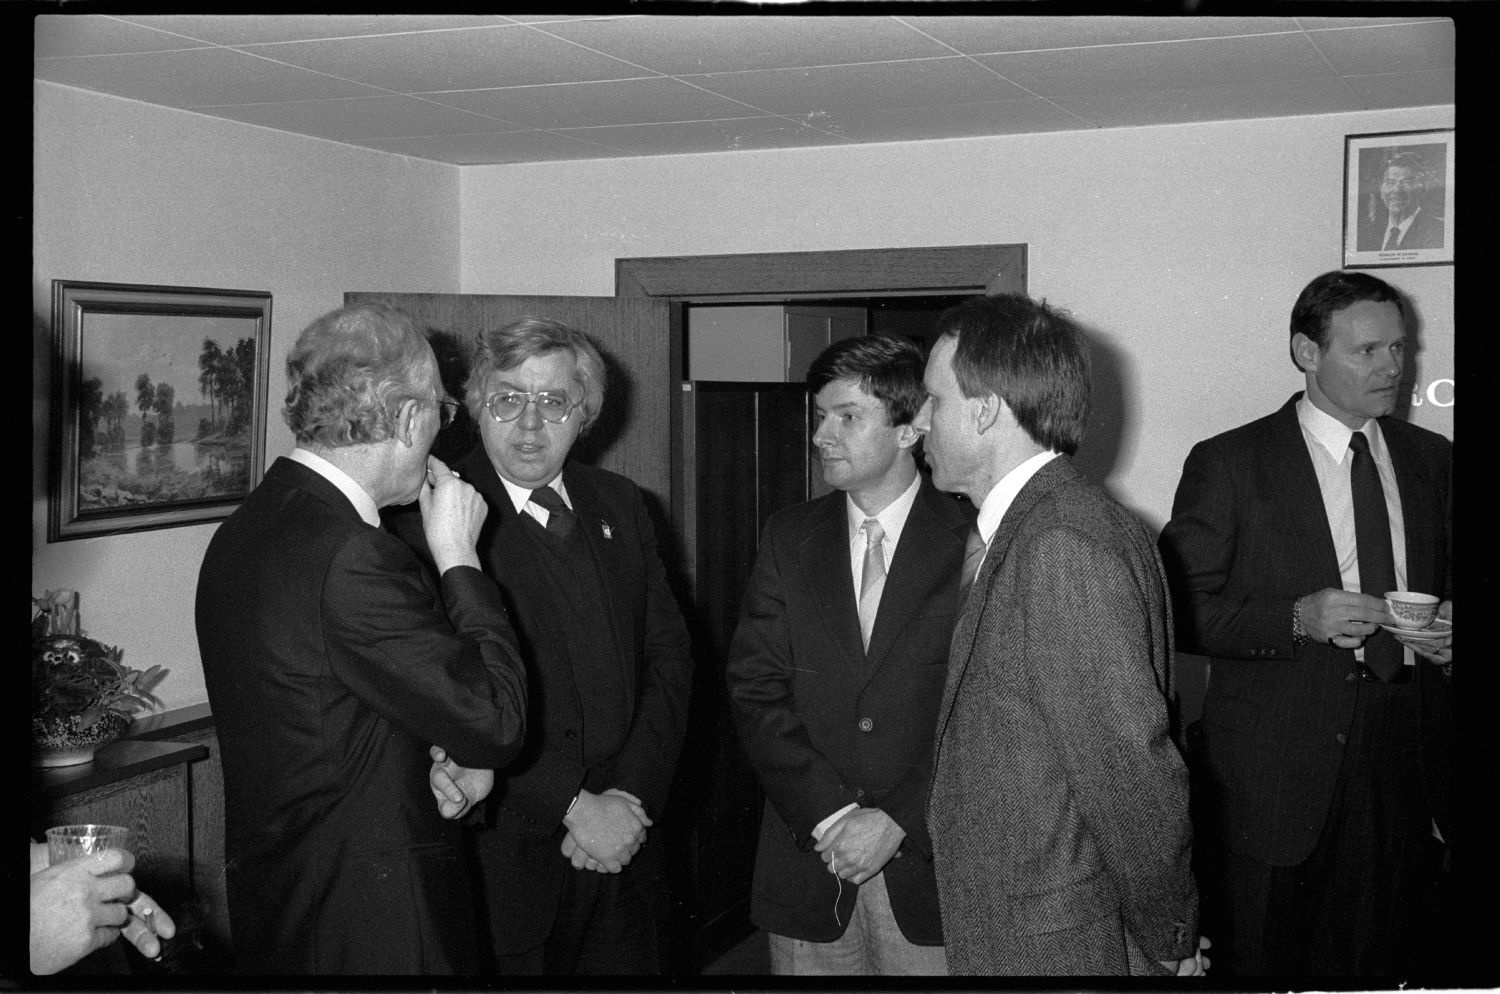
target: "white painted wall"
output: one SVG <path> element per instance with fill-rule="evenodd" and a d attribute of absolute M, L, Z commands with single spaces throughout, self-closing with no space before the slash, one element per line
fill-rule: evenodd
<path fill-rule="evenodd" d="M 463 292 L 613 295 L 615 257 L 660 256 L 1021 242 L 1028 245 L 1030 291 L 1068 309 L 1097 331 L 1104 351 L 1117 356 L 1123 407 L 1120 424 L 1096 424 L 1091 437 L 1114 453 L 1104 466 L 1110 488 L 1157 529 L 1166 521 L 1183 460 L 1193 442 L 1274 410 L 1302 384 L 1287 355 L 1287 319 L 1296 294 L 1314 275 L 1340 266 L 1343 135 L 1453 126 L 1452 106 L 1433 109 L 854 147 L 465 168 L 461 177 Z M 1421 384 L 1453 377 L 1453 266 L 1375 270 L 1411 296 L 1423 318 Z M 1452 408 L 1423 403 L 1411 420 L 1452 437 Z M 1451 404 L 1451 385 L 1441 384 L 1438 399 Z"/>
<path fill-rule="evenodd" d="M 169 708 L 207 700 L 192 620 L 197 571 L 214 524 L 46 544 L 46 509 L 51 279 L 262 289 L 273 294 L 268 460 L 291 449 L 292 438 L 279 415 L 287 348 L 302 328 L 320 314 L 341 304 L 345 290 L 457 291 L 458 255 L 458 169 L 38 82 L 34 89 L 33 310 L 34 333 L 32 591 L 65 586 L 81 591 L 81 620 L 90 635 L 125 648 L 125 661 L 140 668 L 159 663 L 171 671 L 159 691 Z"/>
<path fill-rule="evenodd" d="M 1193 441 L 1271 410 L 1301 384 L 1286 355 L 1286 318 L 1296 293 L 1313 275 L 1338 266 L 1343 135 L 1452 126 L 1453 108 L 927 143 L 458 169 L 47 84 L 34 88 L 32 590 L 66 586 L 81 590 L 83 623 L 95 637 L 124 646 L 130 663 L 171 668 L 161 694 L 173 708 L 206 700 L 192 622 L 193 587 L 212 524 L 50 544 L 45 543 L 51 279 L 260 289 L 274 294 L 267 455 L 285 453 L 292 439 L 277 415 L 285 352 L 301 328 L 353 290 L 612 295 L 616 257 L 1018 242 L 1029 245 L 1031 291 L 1074 310 L 1121 360 L 1124 420 L 1095 430 L 1117 454 L 1107 469 L 1108 484 L 1156 528 L 1165 521 L 1183 457 Z M 1414 298 L 1424 317 L 1423 382 L 1453 377 L 1453 268 L 1379 270 Z M 1452 436 L 1452 409 L 1426 405 L 1413 411 L 1416 422 Z"/>

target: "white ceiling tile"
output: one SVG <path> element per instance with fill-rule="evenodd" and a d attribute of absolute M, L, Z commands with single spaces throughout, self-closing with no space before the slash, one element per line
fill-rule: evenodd
<path fill-rule="evenodd" d="M 869 107 L 808 115 L 805 119 L 808 125 L 860 142 L 895 142 L 1089 129 L 1093 123 L 1039 98 L 922 107 L 898 106 L 883 108 Z"/>
<path fill-rule="evenodd" d="M 546 25 L 543 29 L 588 47 L 669 75 L 845 64 L 950 55 L 948 48 L 887 17 L 734 16 L 661 16 L 584 20 L 563 25 Z"/>
<path fill-rule="evenodd" d="M 1318 79 L 1274 80 L 1187 89 L 1077 94 L 1055 98 L 1059 106 L 1081 116 L 1096 121 L 1100 127 L 1123 127 L 1345 112 L 1359 109 L 1353 96 L 1336 76 Z"/>
<path fill-rule="evenodd" d="M 1405 73 L 1344 77 L 1344 82 L 1361 102 L 1362 109 L 1380 109 L 1451 104 L 1455 102 L 1455 70 L 1447 69 Z"/>
<path fill-rule="evenodd" d="M 841 66 L 684 76 L 685 80 L 774 114 L 834 113 L 891 106 L 926 106 L 1024 98 L 1031 95 L 966 57 L 943 58 Z"/>
<path fill-rule="evenodd" d="M 421 92 L 482 89 L 494 87 L 628 78 L 649 75 L 621 62 L 589 51 L 521 25 L 480 29 L 247 46 L 244 51 L 397 92 Z"/>
<path fill-rule="evenodd" d="M 1293 18 L 1103 16 L 905 16 L 900 19 L 967 54 L 1029 51 L 1212 37 L 1228 37 L 1299 30 Z"/>
<path fill-rule="evenodd" d="M 216 44 L 228 46 L 300 40 L 351 37 L 458 28 L 480 27 L 514 23 L 512 18 L 489 15 L 415 15 L 223 14 L 180 14 L 176 15 L 124 15 L 120 19 Z"/>
<path fill-rule="evenodd" d="M 1308 78 L 1332 75 L 1326 62 L 1301 33 L 1101 47 L 1043 52 L 976 56 L 977 60 L 1038 95 L 1051 97 L 1089 93 L 1114 94 L 1129 91 L 1156 91 L 1280 79 Z"/>
<path fill-rule="evenodd" d="M 343 141 L 402 138 L 439 135 L 476 134 L 523 130 L 525 126 L 436 105 L 420 99 L 401 95 L 383 95 L 371 97 L 245 105 L 203 109 L 219 116 L 271 128 Z"/>
<path fill-rule="evenodd" d="M 1310 33 L 1313 42 L 1341 75 L 1357 75 L 1453 68 L 1455 63 L 1455 33 L 1452 21 L 1434 21 L 1417 24 L 1319 31 Z"/>
<path fill-rule="evenodd" d="M 754 117 L 746 119 L 697 122 L 682 122 L 595 128 L 558 132 L 609 145 L 642 155 L 679 154 L 849 144 L 838 137 L 808 128 L 779 117 Z"/>
<path fill-rule="evenodd" d="M 389 152 L 461 165 L 512 163 L 622 157 L 630 152 L 543 131 L 521 131 L 501 134 L 447 136 L 362 142 L 365 146 Z"/>
<path fill-rule="evenodd" d="M 426 96 L 433 102 L 539 128 L 583 127 L 632 123 L 653 123 L 746 117 L 759 112 L 669 77 L 652 77 L 632 80 L 549 85 L 430 94 Z"/>
<path fill-rule="evenodd" d="M 37 78 L 173 107 L 328 98 L 373 94 L 371 89 L 357 84 L 254 57 L 232 49 L 212 48 L 165 53 L 46 59 L 36 60 L 34 73 Z"/>
<path fill-rule="evenodd" d="M 34 23 L 33 58 L 43 58 L 153 52 L 205 47 L 201 43 L 125 22 L 116 18 L 99 15 L 77 15 L 57 14 L 36 16 Z"/>

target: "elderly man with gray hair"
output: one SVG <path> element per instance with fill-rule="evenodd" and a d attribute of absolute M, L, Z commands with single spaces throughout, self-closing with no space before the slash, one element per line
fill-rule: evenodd
<path fill-rule="evenodd" d="M 445 398 L 433 352 L 409 316 L 381 304 L 336 309 L 308 326 L 290 351 L 284 416 L 297 441 L 210 541 L 198 579 L 196 627 L 224 770 L 228 905 L 238 965 L 245 972 L 289 974 L 425 974 L 478 972 L 477 945 L 457 819 L 492 788 L 494 770 L 513 760 L 523 740 L 527 688 L 518 648 L 497 587 L 480 570 L 475 543 L 487 509 L 476 491 L 428 452 L 455 403 Z M 382 529 L 378 508 L 415 500 L 435 566 L 435 580 L 405 544 Z"/>
<path fill-rule="evenodd" d="M 505 974 L 644 974 L 660 972 L 655 922 L 660 913 L 660 845 L 647 844 L 647 831 L 661 815 L 684 736 L 692 666 L 686 629 L 658 553 L 655 530 L 638 486 L 620 475 L 568 459 L 575 441 L 599 418 L 607 373 L 599 352 L 580 331 L 553 320 L 527 317 L 479 334 L 464 399 L 479 428 L 481 444 L 454 466 L 490 504 L 479 546 L 483 569 L 499 583 L 521 642 L 533 691 L 529 740 L 520 758 L 498 777 L 475 837 L 494 971 Z M 396 514 L 391 527 L 421 550 L 423 536 L 412 515 Z"/>

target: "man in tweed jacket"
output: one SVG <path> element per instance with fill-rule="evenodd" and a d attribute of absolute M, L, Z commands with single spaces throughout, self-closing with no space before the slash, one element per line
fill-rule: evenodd
<path fill-rule="evenodd" d="M 928 398 L 917 418 L 938 488 L 966 493 L 980 509 L 977 527 L 987 546 L 960 610 L 936 732 L 934 777 L 928 815 L 949 966 L 953 975 L 1200 974 L 1207 963 L 1197 952 L 1197 893 L 1191 871 L 1186 769 L 1169 731 L 1171 617 L 1160 560 L 1142 524 L 1070 464 L 1088 415 L 1089 373 L 1083 333 L 1070 319 L 1021 295 L 975 298 L 942 314 L 924 380 Z"/>

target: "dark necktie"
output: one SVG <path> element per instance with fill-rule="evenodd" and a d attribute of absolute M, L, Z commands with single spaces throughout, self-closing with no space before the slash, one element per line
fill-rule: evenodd
<path fill-rule="evenodd" d="M 966 601 L 981 561 L 985 555 L 986 545 L 977 527 L 972 528 L 966 542 L 965 557 L 962 566 L 959 605 L 961 611 Z"/>
<path fill-rule="evenodd" d="M 547 510 L 549 514 L 546 529 L 549 533 L 561 538 L 566 538 L 571 532 L 576 521 L 576 515 L 564 502 L 560 495 L 550 487 L 542 487 L 532 491 L 530 501 Z"/>
<path fill-rule="evenodd" d="M 1351 487 L 1361 591 L 1378 598 L 1397 588 L 1389 517 L 1378 469 L 1369 451 L 1368 441 L 1363 432 L 1355 431 L 1349 443 L 1353 453 L 1351 468 Z M 1378 628 L 1364 643 L 1364 664 L 1382 680 L 1389 681 L 1401 673 L 1404 653 L 1401 645 L 1387 632 Z"/>
<path fill-rule="evenodd" d="M 1386 239 L 1381 251 L 1391 251 L 1397 248 L 1400 236 L 1400 229 L 1395 226 L 1391 226 L 1388 230 Z"/>

